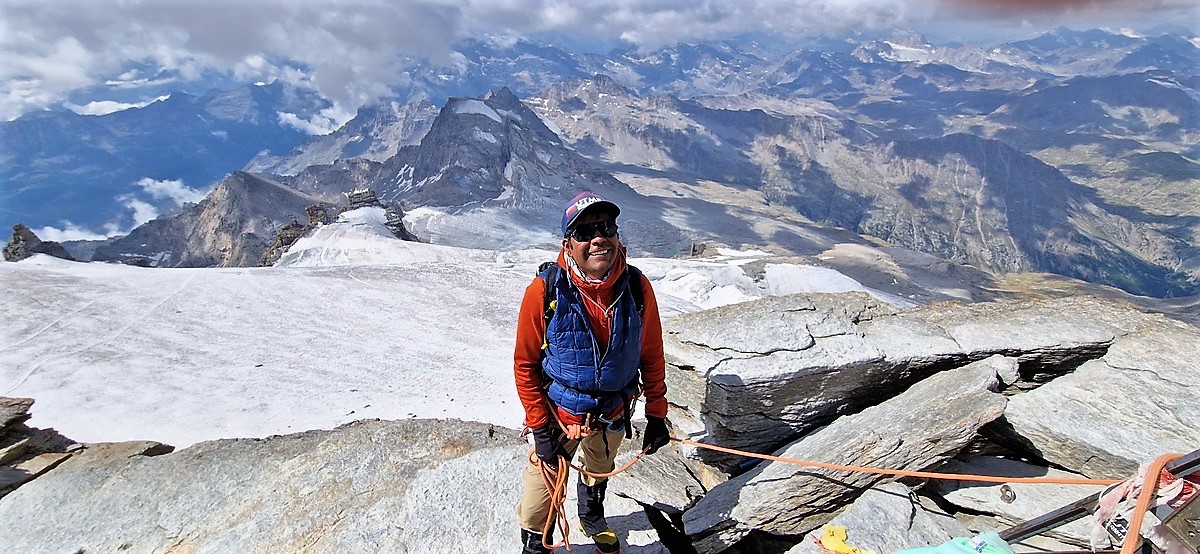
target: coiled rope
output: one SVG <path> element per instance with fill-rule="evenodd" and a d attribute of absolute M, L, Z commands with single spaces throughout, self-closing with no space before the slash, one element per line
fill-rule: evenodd
<path fill-rule="evenodd" d="M 539 464 L 542 479 L 549 494 L 549 513 L 542 531 L 543 546 L 551 550 L 561 546 L 571 549 L 569 540 L 570 528 L 565 511 L 565 507 L 569 469 L 574 469 L 584 475 L 598 479 L 612 477 L 628 470 L 646 454 L 648 447 L 636 455 L 624 465 L 611 472 L 602 473 L 592 472 L 570 463 L 564 456 L 558 456 L 557 465 L 550 464 L 537 457 L 533 449 L 530 453 L 530 462 Z M 556 522 L 563 531 L 562 542 L 550 544 L 549 539 Z"/>

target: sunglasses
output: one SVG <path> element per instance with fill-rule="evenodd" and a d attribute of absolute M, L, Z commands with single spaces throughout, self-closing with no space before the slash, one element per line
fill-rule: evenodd
<path fill-rule="evenodd" d="M 618 232 L 618 226 L 612 219 L 598 222 L 579 225 L 567 230 L 567 236 L 578 242 L 583 242 L 590 241 L 598 230 L 604 238 L 610 238 L 616 236 Z"/>

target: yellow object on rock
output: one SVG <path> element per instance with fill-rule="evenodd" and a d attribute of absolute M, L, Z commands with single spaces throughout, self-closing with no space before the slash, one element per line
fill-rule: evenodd
<path fill-rule="evenodd" d="M 826 525 L 823 530 L 819 543 L 824 549 L 833 554 L 876 554 L 871 550 L 864 550 L 850 546 L 847 542 L 847 532 L 845 527 L 833 525 Z"/>

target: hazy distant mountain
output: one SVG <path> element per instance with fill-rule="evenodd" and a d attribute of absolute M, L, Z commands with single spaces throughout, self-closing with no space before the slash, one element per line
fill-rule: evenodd
<path fill-rule="evenodd" d="M 727 98 L 708 107 L 703 99 L 682 101 L 667 97 L 640 99 L 606 77 L 566 82 L 530 100 L 530 104 L 580 150 L 617 172 L 640 173 L 675 182 L 711 181 L 760 190 L 766 202 L 788 206 L 811 220 L 884 239 L 897 245 L 997 271 L 1044 271 L 1065 274 L 1155 296 L 1188 294 L 1197 289 L 1196 233 L 1200 228 L 1195 217 L 1165 218 L 1112 203 L 1045 162 L 1002 141 L 958 133 L 921 138 L 883 138 L 871 131 L 882 124 L 853 110 L 819 102 L 787 106 L 753 97 Z M 1180 157 L 1158 161 L 1180 185 L 1177 197 L 1191 201 L 1165 209 L 1181 211 L 1200 206 L 1200 193 L 1183 190 L 1183 183 L 1196 183 L 1190 160 Z M 1167 95 L 1166 100 L 1137 100 L 1188 118 L 1190 98 Z M 1066 137 L 1069 130 L 1049 130 L 1038 121 L 1009 131 Z M 991 114 L 998 123 L 1017 125 L 1033 116 L 1006 118 L 1007 109 Z M 1178 139 L 1173 124 L 1138 130 Z M 1112 85 L 1106 88 L 1113 107 L 1129 100 Z M 1144 75 L 1123 76 L 1137 87 L 1146 84 Z M 1037 98 L 1037 88 L 1018 99 Z M 1117 132 L 1130 133 L 1131 127 L 1116 126 Z M 1139 171 L 1131 166 L 1117 175 Z"/>
<path fill-rule="evenodd" d="M 117 227 L 129 227 L 131 222 L 118 217 L 131 199 L 142 201 L 163 212 L 179 208 L 174 199 L 147 194 L 136 184 L 142 179 L 181 181 L 181 186 L 204 191 L 262 151 L 285 153 L 308 135 L 281 120 L 281 112 L 304 118 L 329 104 L 314 93 L 276 84 L 258 86 L 250 85 L 230 91 L 214 91 L 202 96 L 176 94 L 147 106 L 99 116 L 80 115 L 69 112 L 35 112 L 0 126 L 0 218 L 6 229 L 18 221 L 33 227 L 44 225 L 61 226 L 63 221 L 95 229 L 116 219 Z"/>
<path fill-rule="evenodd" d="M 999 271 L 1034 270 L 1059 272 L 1149 295 L 1194 294 L 1200 282 L 1200 136 L 1191 131 L 1200 123 L 1200 55 L 1194 37 L 1172 34 L 1136 36 L 1097 30 L 1057 30 L 1033 39 L 997 45 L 931 43 L 914 32 L 801 44 L 751 38 L 681 45 L 650 52 L 623 49 L 601 54 L 578 54 L 528 41 L 462 41 L 444 67 L 414 62 L 409 87 L 328 135 L 294 141 L 266 154 L 241 142 L 242 168 L 331 204 L 352 188 L 371 187 L 386 201 L 401 204 L 415 233 L 435 242 L 500 248 L 553 244 L 559 204 L 581 187 L 599 189 L 630 202 L 639 227 L 623 229 L 638 247 L 658 255 L 687 250 L 692 242 L 710 240 L 774 246 L 793 252 L 821 251 L 831 233 L 868 234 L 901 246 Z M 23 154 L 39 161 L 43 181 L 63 182 L 76 165 L 52 163 L 53 152 L 35 147 Z M 256 121 L 304 111 L 278 98 Z M 197 141 L 210 129 L 178 125 L 181 144 Z M 199 155 L 207 163 L 228 163 L 237 156 Z M 35 137 L 48 131 L 31 125 L 22 136 Z M 805 221 L 835 227 L 827 232 L 813 230 Z M 93 197 L 116 194 L 92 184 Z M 86 173 L 104 174 L 102 162 Z"/>
<path fill-rule="evenodd" d="M 177 213 L 160 217 L 138 227 L 124 237 L 108 241 L 96 249 L 92 260 L 134 262 L 163 267 L 241 267 L 254 266 L 274 239 L 277 229 L 294 220 L 307 222 L 306 207 L 321 203 L 321 199 L 305 195 L 271 180 L 244 172 L 237 172 L 216 186 L 204 200 Z"/>
<path fill-rule="evenodd" d="M 483 98 L 453 97 L 440 112 L 419 144 L 402 148 L 393 157 L 381 162 L 357 159 L 310 167 L 294 176 L 281 180 L 298 190 L 321 198 L 334 198 L 350 190 L 365 186 L 373 188 L 381 200 L 398 204 L 408 211 L 422 206 L 449 213 L 415 230 L 419 234 L 444 237 L 434 242 L 503 248 L 551 243 L 564 203 L 585 187 L 615 199 L 636 197 L 632 190 L 572 150 L 506 87 L 494 93 Z M 546 236 L 531 244 L 514 243 L 515 236 L 504 228 L 514 226 L 540 229 Z M 453 214 L 465 215 L 468 221 L 456 223 Z M 490 214 L 483 220 L 474 220 L 481 214 Z"/>
<path fill-rule="evenodd" d="M 340 159 L 360 158 L 377 161 L 381 161 L 391 157 L 403 146 L 417 144 L 428 131 L 439 109 L 428 101 L 417 101 L 409 104 L 401 104 L 396 102 L 375 104 L 361 108 L 354 118 L 333 133 L 309 137 L 287 153 L 272 153 L 264 150 L 244 167 L 246 171 L 287 175 L 293 175 L 312 165 L 330 164 Z"/>

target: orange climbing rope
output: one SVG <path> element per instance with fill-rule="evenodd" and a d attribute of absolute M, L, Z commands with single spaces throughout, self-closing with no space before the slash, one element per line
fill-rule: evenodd
<path fill-rule="evenodd" d="M 844 465 L 802 460 L 755 453 L 672 437 L 672 440 L 684 444 L 737 455 L 809 467 L 815 467 L 849 472 L 870 473 L 907 477 L 999 483 L 1081 484 L 1088 485 L 1109 485 L 1121 482 L 1123 480 L 1049 477 L 1006 477 L 900 470 L 885 469 L 862 466 Z"/>
<path fill-rule="evenodd" d="M 1148 510 L 1151 501 L 1157 492 L 1158 484 L 1162 471 L 1168 463 L 1182 456 L 1178 453 L 1169 453 L 1158 457 L 1149 467 L 1131 519 L 1127 534 L 1121 548 L 1121 554 L 1131 554 L 1137 551 L 1142 524 L 1145 514 Z"/>
<path fill-rule="evenodd" d="M 556 466 L 545 462 L 538 458 L 534 450 L 529 451 L 530 462 L 539 464 L 542 478 L 549 495 L 549 513 L 542 530 L 543 546 L 551 550 L 564 545 L 569 551 L 571 547 L 569 540 L 570 528 L 566 515 L 564 506 L 567 493 L 567 486 L 569 469 L 572 468 L 584 475 L 599 479 L 611 477 L 626 471 L 645 455 L 647 448 L 636 455 L 624 465 L 611 472 L 603 473 L 592 472 L 570 463 L 567 459 L 560 455 Z M 562 542 L 551 544 L 547 541 L 556 522 L 563 531 Z"/>
<path fill-rule="evenodd" d="M 1011 477 L 888 469 L 863 466 L 836 464 L 775 456 L 728 448 L 686 439 L 671 437 L 673 442 L 735 455 L 803 466 L 851 472 L 931 479 L 999 483 L 1061 484 L 1076 485 L 1111 485 L 1124 480 L 1057 477 Z M 569 527 L 564 508 L 569 468 L 573 468 L 583 474 L 596 478 L 608 478 L 627 471 L 646 454 L 644 449 L 621 467 L 611 472 L 593 473 L 573 464 L 560 455 L 557 468 L 538 459 L 534 452 L 530 451 L 530 461 L 540 464 L 543 480 L 550 495 L 550 512 L 543 530 L 543 545 L 552 550 L 563 545 L 570 551 Z M 1152 480 L 1143 489 L 1130 526 L 1131 530 L 1139 529 L 1144 515 L 1156 489 L 1158 474 L 1164 466 L 1182 455 L 1178 454 L 1168 454 L 1159 458 L 1151 468 Z M 547 540 L 557 520 L 563 530 L 562 542 L 550 545 Z M 1124 550 L 1132 543 L 1135 547 L 1137 532 L 1131 532 L 1121 554 L 1130 554 L 1136 550 Z"/>

